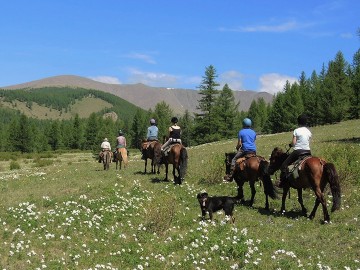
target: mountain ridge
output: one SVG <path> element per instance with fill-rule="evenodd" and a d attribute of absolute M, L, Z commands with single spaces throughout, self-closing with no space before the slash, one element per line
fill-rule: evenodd
<path fill-rule="evenodd" d="M 198 90 L 176 88 L 156 87 L 151 87 L 140 83 L 136 84 L 111 84 L 95 81 L 91 79 L 74 75 L 60 75 L 58 76 L 54 76 L 19 84 L 9 86 L 1 87 L 1 89 L 6 89 L 10 90 L 19 89 L 33 89 L 45 87 L 62 87 L 81 88 L 98 90 L 113 94 L 145 110 L 154 109 L 157 103 L 163 101 L 173 109 L 174 113 L 182 114 L 187 110 L 192 113 L 197 112 L 196 108 L 201 97 Z M 274 96 L 266 92 L 246 91 L 233 91 L 235 100 L 235 102 L 240 102 L 239 109 L 244 111 L 248 110 L 252 101 L 262 97 L 269 104 L 272 100 Z"/>

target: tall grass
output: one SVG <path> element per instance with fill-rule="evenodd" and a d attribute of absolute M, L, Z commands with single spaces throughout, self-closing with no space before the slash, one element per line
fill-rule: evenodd
<path fill-rule="evenodd" d="M 348 121 L 336 125 L 311 128 L 314 139 L 312 146 L 313 154 L 335 164 L 340 176 L 342 188 L 342 209 L 331 214 L 331 224 L 322 225 L 322 210 L 318 209 L 315 219 L 311 221 L 301 215 L 301 210 L 294 191 L 286 202 L 287 212 L 279 213 L 281 200 L 270 200 L 270 212 L 264 211 L 264 200 L 263 187 L 256 186 L 257 192 L 253 209 L 240 204 L 235 207 L 235 225 L 228 223 L 222 211 L 217 213 L 213 222 L 201 221 L 201 211 L 195 196 L 199 192 L 205 190 L 211 195 L 236 195 L 236 183 L 223 183 L 222 178 L 225 172 L 224 153 L 234 150 L 236 139 L 202 145 L 189 149 L 188 173 L 182 186 L 163 181 L 164 168 L 160 175 L 142 174 L 144 164 L 140 157 L 140 152 L 133 151 L 127 170 L 115 171 L 115 163 L 107 172 L 92 158 L 91 153 L 59 153 L 53 156 L 20 157 L 16 160 L 22 167 L 15 171 L 8 170 L 11 159 L 0 159 L 0 195 L 2 199 L 0 210 L 0 268 L 5 269 L 249 269 L 360 269 L 360 168 L 360 121 Z M 267 157 L 275 146 L 285 147 L 291 139 L 291 132 L 258 137 L 258 154 Z M 315 201 L 313 191 L 304 190 L 304 204 L 310 211 Z M 244 188 L 246 199 L 250 196 L 249 187 L 245 183 Z M 332 200 L 327 191 L 326 196 L 329 206 Z M 43 166 L 32 166 L 41 160 Z"/>

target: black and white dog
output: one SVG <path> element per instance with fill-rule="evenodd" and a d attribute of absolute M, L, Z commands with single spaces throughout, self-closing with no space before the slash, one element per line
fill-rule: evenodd
<path fill-rule="evenodd" d="M 233 224 L 234 222 L 233 211 L 236 200 L 234 197 L 222 196 L 216 196 L 212 197 L 208 196 L 208 193 L 203 192 L 205 193 L 199 193 L 197 196 L 201 209 L 202 213 L 202 219 L 205 220 L 206 212 L 210 213 L 209 214 L 210 220 L 213 220 L 213 213 L 220 210 L 224 210 L 225 214 L 225 215 L 230 216 L 230 219 Z"/>

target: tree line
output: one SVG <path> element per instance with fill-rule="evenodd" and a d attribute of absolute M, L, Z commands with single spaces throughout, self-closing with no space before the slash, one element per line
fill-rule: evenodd
<path fill-rule="evenodd" d="M 103 117 L 104 112 L 91 114 L 87 119 L 80 118 L 77 114 L 72 120 L 41 120 L 33 119 L 7 109 L 0 109 L 1 124 L 0 129 L 0 151 L 37 152 L 55 150 L 89 150 L 95 152 L 99 150 L 102 141 L 106 136 L 115 148 L 115 139 L 120 129 L 124 131 L 130 148 L 139 148 L 139 142 L 145 137 L 150 118 L 156 119 L 159 130 L 159 138 L 161 142 L 168 133 L 168 128 L 171 124 L 170 119 L 174 116 L 178 116 L 180 125 L 182 129 L 182 141 L 187 147 L 214 141 L 236 137 L 243 118 L 248 117 L 252 120 L 254 129 L 260 134 L 282 132 L 292 130 L 296 125 L 296 120 L 298 115 L 305 113 L 309 116 L 309 125 L 317 125 L 330 124 L 350 119 L 358 119 L 360 115 L 360 49 L 354 55 L 352 64 L 347 63 L 342 53 L 338 52 L 333 60 L 326 65 L 322 65 L 320 73 L 313 71 L 309 78 L 303 71 L 296 83 L 286 83 L 283 90 L 275 95 L 271 104 L 267 103 L 261 98 L 252 102 L 248 111 L 239 111 L 239 103 L 235 102 L 233 91 L 226 83 L 219 91 L 215 66 L 207 66 L 201 83 L 198 87 L 200 98 L 198 102 L 198 113 L 191 113 L 187 111 L 182 115 L 175 115 L 170 106 L 163 101 L 157 104 L 154 108 L 147 111 L 139 108 L 129 117 L 114 121 Z M 27 93 L 25 101 L 32 102 L 28 95 L 32 93 Z M 111 95 L 103 94 L 107 99 L 112 100 Z M 86 92 L 82 92 L 74 95 L 82 95 Z M 70 99 L 61 102 L 69 103 Z M 100 94 L 95 91 L 96 96 Z"/>

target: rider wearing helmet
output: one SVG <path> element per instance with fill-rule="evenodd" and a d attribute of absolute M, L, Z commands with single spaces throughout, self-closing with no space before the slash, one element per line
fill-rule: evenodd
<path fill-rule="evenodd" d="M 276 185 L 281 188 L 283 187 L 284 183 L 287 179 L 287 174 L 288 166 L 295 161 L 301 156 L 307 155 L 311 155 L 310 145 L 310 141 L 312 134 L 310 130 L 306 127 L 307 123 L 307 117 L 305 114 L 298 116 L 297 123 L 298 121 L 298 127 L 293 132 L 292 142 L 288 145 L 291 147 L 292 145 L 294 150 L 282 164 L 280 168 L 281 173 L 280 176 L 280 182 Z"/>
<path fill-rule="evenodd" d="M 146 135 L 147 144 L 146 148 L 148 148 L 151 142 L 154 141 L 158 141 L 158 127 L 156 126 L 156 122 L 154 118 L 150 119 L 150 125 L 147 130 L 147 137 Z M 145 154 L 146 150 L 144 149 L 142 149 L 142 155 L 141 159 L 145 160 Z"/>
<path fill-rule="evenodd" d="M 158 140 L 158 126 L 157 128 L 155 119 L 150 119 L 150 127 L 148 127 L 147 132 L 147 141 L 153 141 Z"/>
<path fill-rule="evenodd" d="M 167 150 L 169 145 L 173 143 L 182 143 L 181 138 L 181 130 L 180 126 L 177 125 L 178 121 L 178 118 L 176 117 L 172 117 L 171 122 L 172 122 L 172 126 L 169 127 L 169 138 L 165 144 L 163 145 L 162 145 L 161 149 L 165 155 L 166 157 L 167 153 L 166 149 Z"/>
<path fill-rule="evenodd" d="M 225 176 L 223 180 L 231 181 L 233 180 L 235 164 L 237 159 L 241 158 L 247 154 L 252 153 L 256 155 L 256 133 L 252 128 L 251 130 L 252 122 L 249 118 L 245 118 L 244 120 L 243 118 L 243 127 L 238 133 L 238 142 L 236 147 L 237 151 L 237 152 L 232 160 L 230 173 Z"/>

